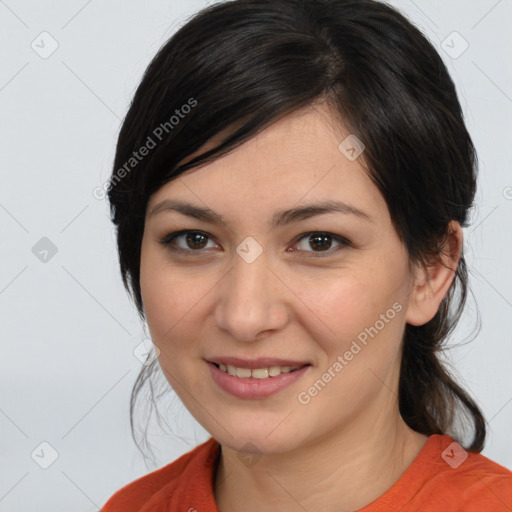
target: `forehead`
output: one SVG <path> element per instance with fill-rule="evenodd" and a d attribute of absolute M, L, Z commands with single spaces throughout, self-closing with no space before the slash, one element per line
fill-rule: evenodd
<path fill-rule="evenodd" d="M 354 136 L 337 121 L 327 106 L 323 104 L 299 110 L 279 120 L 227 154 L 208 164 L 188 170 L 155 192 L 148 203 L 148 212 L 160 201 L 171 198 L 189 200 L 215 210 L 229 211 L 235 209 L 238 214 L 254 217 L 269 209 L 280 209 L 298 204 L 329 200 L 343 200 L 376 215 L 380 207 L 387 209 L 383 197 L 367 174 L 364 162 L 364 152 L 357 158 L 352 158 L 353 154 L 346 152 L 346 145 L 340 144 Z M 219 135 L 186 159 L 183 163 L 215 146 L 223 138 Z"/>

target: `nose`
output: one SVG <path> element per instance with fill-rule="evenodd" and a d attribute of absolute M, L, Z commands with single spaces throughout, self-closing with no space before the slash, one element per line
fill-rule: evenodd
<path fill-rule="evenodd" d="M 283 329 L 289 318 L 289 308 L 287 297 L 290 293 L 278 277 L 275 271 L 269 267 L 265 251 L 255 261 L 249 262 L 236 254 L 233 260 L 233 265 L 231 269 L 219 284 L 218 292 L 220 296 L 215 309 L 215 321 L 218 328 L 228 332 L 231 337 L 237 341 L 248 342 L 259 340 L 266 331 L 277 331 Z"/>

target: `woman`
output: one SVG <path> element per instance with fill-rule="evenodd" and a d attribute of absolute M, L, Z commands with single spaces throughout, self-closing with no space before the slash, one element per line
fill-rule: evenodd
<path fill-rule="evenodd" d="M 441 345 L 458 321 L 468 292 L 462 229 L 466 225 L 476 186 L 476 158 L 453 84 L 438 54 L 424 36 L 393 8 L 372 0 L 235 0 L 214 5 L 196 15 L 167 42 L 148 67 L 121 129 L 109 192 L 123 279 L 149 329 L 163 374 L 194 417 L 213 437 L 176 461 L 122 488 L 104 505 L 104 512 L 313 510 L 332 511 L 433 510 L 504 511 L 512 507 L 512 472 L 481 455 L 485 439 L 485 421 L 473 398 L 452 379 L 440 359 Z M 152 363 L 142 372 L 134 388 L 132 407 L 140 387 L 158 367 Z M 472 439 L 465 442 L 456 425 L 472 428 Z"/>

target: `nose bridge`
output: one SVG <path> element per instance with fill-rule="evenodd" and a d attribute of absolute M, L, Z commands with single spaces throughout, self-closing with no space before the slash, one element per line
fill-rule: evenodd
<path fill-rule="evenodd" d="M 261 331 L 276 329 L 280 328 L 286 320 L 285 306 L 276 292 L 274 287 L 269 285 L 275 277 L 269 267 L 269 260 L 268 255 L 260 244 L 253 237 L 247 237 L 236 249 L 231 270 L 226 277 L 221 287 L 221 296 L 216 309 L 216 320 L 218 327 L 229 331 L 233 338 L 240 341 L 252 341 L 256 339 Z"/>

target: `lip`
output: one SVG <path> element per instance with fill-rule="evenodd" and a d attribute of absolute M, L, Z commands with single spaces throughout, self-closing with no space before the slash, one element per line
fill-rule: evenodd
<path fill-rule="evenodd" d="M 263 399 L 271 396 L 286 388 L 301 379 L 311 366 L 307 363 L 301 368 L 292 372 L 265 379 L 247 378 L 240 378 L 229 374 L 221 370 L 212 362 L 207 362 L 213 381 L 225 392 L 240 399 Z M 275 363 L 275 359 L 261 359 L 250 362 L 260 364 L 264 361 L 271 361 Z M 246 364 L 249 362 L 232 358 L 227 358 L 220 361 L 242 361 Z M 268 366 L 294 366 L 293 364 L 272 364 Z M 267 367 L 267 364 L 260 366 L 254 366 L 251 368 L 262 368 Z M 231 364 L 236 365 L 230 362 L 225 364 Z M 299 362 L 297 365 L 304 364 Z M 246 368 L 249 366 L 241 366 Z"/>
<path fill-rule="evenodd" d="M 278 359 L 274 358 L 261 358 L 250 360 L 243 359 L 235 357 L 223 356 L 208 358 L 207 362 L 218 364 L 222 363 L 227 365 L 231 365 L 240 368 L 256 369 L 261 368 L 267 368 L 273 366 L 300 366 L 309 365 L 310 363 L 302 361 Z"/>

